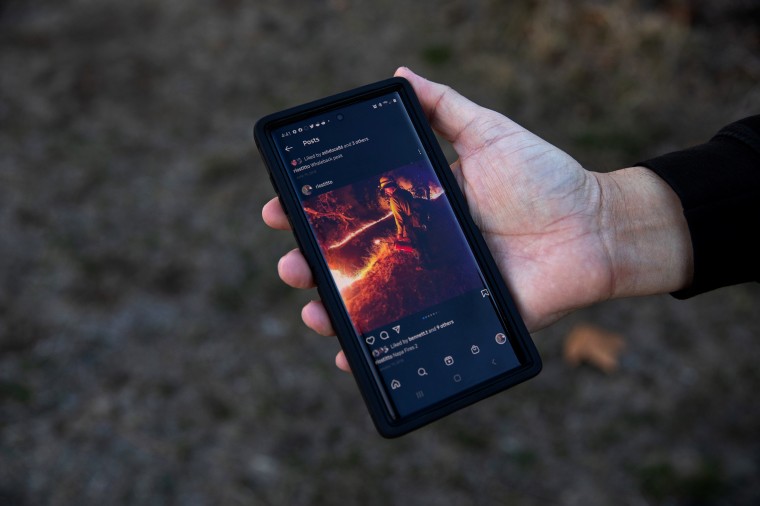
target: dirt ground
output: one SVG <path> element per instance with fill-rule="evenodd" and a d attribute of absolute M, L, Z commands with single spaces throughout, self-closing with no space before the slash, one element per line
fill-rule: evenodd
<path fill-rule="evenodd" d="M 332 366 L 337 342 L 311 333 L 299 320 L 300 305 L 317 294 L 287 289 L 276 277 L 276 259 L 295 244 L 289 234 L 270 231 L 260 221 L 260 207 L 273 193 L 251 138 L 252 122 L 268 112 L 392 75 L 403 64 L 509 116 L 569 152 L 591 170 L 606 171 L 706 139 L 722 125 L 760 110 L 760 9 L 756 1 L 656 0 L 638 1 L 318 0 L 283 2 L 228 0 L 0 0 L 0 505 L 383 505 L 760 505 L 760 346 L 759 285 L 740 285 L 679 302 L 668 295 L 610 302 L 580 311 L 534 336 L 546 366 L 537 378 L 403 438 L 389 441 L 376 435 L 351 377 Z M 587 366 L 573 368 L 562 360 L 563 340 L 573 326 L 584 321 L 624 335 L 627 345 L 618 370 L 609 375 Z"/>

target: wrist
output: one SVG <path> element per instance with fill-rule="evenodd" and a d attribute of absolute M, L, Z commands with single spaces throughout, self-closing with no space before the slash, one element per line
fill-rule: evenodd
<path fill-rule="evenodd" d="M 680 200 L 667 183 L 651 171 L 642 167 L 632 167 L 604 174 L 595 173 L 601 190 L 601 237 L 610 258 L 611 277 L 613 281 L 611 297 L 617 298 L 673 292 L 685 288 L 690 284 L 693 274 L 693 261 L 691 238 Z"/>

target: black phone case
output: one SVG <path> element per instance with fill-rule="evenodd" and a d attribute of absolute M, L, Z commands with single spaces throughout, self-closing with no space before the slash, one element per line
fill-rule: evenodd
<path fill-rule="evenodd" d="M 397 437 L 526 380 L 538 374 L 542 367 L 541 359 L 482 236 L 472 220 L 464 198 L 411 85 L 403 78 L 394 77 L 272 114 L 258 120 L 254 127 L 254 139 L 267 168 L 272 183 L 292 226 L 296 240 L 314 275 L 318 292 L 327 311 L 378 433 L 387 438 Z M 334 283 L 301 207 L 300 202 L 269 133 L 273 129 L 301 118 L 394 91 L 399 92 L 428 154 L 490 288 L 494 299 L 502 312 L 505 325 L 511 332 L 512 344 L 523 365 L 477 387 L 406 418 L 394 418 L 386 407 L 386 394 L 374 379 L 373 365 L 365 361 L 360 341 L 356 339 L 352 324 L 341 303 L 340 294 Z"/>

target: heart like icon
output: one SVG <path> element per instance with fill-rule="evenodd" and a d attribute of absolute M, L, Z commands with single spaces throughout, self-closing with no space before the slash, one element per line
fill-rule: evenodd
<path fill-rule="evenodd" d="M 366 343 L 369 345 L 373 345 L 375 341 L 375 340 L 374 336 L 369 336 L 365 338 Z"/>

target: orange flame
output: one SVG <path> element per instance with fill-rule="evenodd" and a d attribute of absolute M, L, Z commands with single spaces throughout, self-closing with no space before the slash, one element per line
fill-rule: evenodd
<path fill-rule="evenodd" d="M 355 282 L 363 278 L 370 272 L 381 257 L 388 254 L 387 245 L 380 243 L 379 247 L 376 248 L 363 267 L 351 275 L 348 275 L 336 269 L 331 269 L 331 273 L 338 288 L 341 292 L 350 286 Z"/>
<path fill-rule="evenodd" d="M 354 231 L 348 234 L 341 240 L 329 246 L 328 249 L 334 249 L 342 246 L 349 242 L 352 239 L 365 231 L 375 225 L 387 219 L 393 215 L 391 211 L 384 216 L 372 222 L 366 224 Z"/>

